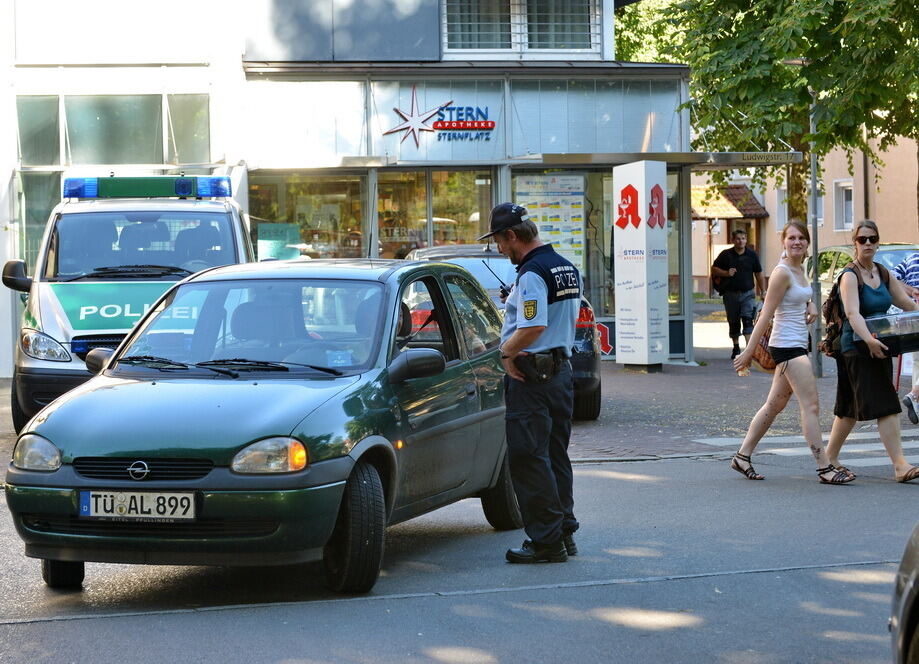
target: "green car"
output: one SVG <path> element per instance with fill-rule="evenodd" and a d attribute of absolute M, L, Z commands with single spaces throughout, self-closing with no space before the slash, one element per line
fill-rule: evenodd
<path fill-rule="evenodd" d="M 271 262 L 220 267 L 198 273 L 168 290 L 117 349 L 93 349 L 86 360 L 95 377 L 49 404 L 27 423 L 16 443 L 5 486 L 7 501 L 27 556 L 41 559 L 44 582 L 53 587 L 80 587 L 86 561 L 153 564 L 224 565 L 288 564 L 322 559 L 330 588 L 363 593 L 374 586 L 383 559 L 385 527 L 467 497 L 480 496 L 486 519 L 497 529 L 520 528 L 521 518 L 509 478 L 504 435 L 503 371 L 499 356 L 501 316 L 476 281 L 461 267 L 425 262 L 357 259 Z"/>

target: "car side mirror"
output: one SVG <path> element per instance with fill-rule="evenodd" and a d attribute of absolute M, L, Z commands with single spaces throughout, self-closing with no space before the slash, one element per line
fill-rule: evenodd
<path fill-rule="evenodd" d="M 106 348 L 93 348 L 87 355 L 85 361 L 87 368 L 92 374 L 99 374 L 106 365 L 108 361 L 114 353 L 114 349 Z"/>
<path fill-rule="evenodd" d="M 26 293 L 30 291 L 33 280 L 26 275 L 26 262 L 20 259 L 14 259 L 6 262 L 3 268 L 2 275 L 2 283 L 10 289 Z"/>
<path fill-rule="evenodd" d="M 389 383 L 394 384 L 401 383 L 408 379 L 428 377 L 438 375 L 446 369 L 446 361 L 444 355 L 438 350 L 426 348 L 409 348 L 404 350 L 388 365 Z"/>

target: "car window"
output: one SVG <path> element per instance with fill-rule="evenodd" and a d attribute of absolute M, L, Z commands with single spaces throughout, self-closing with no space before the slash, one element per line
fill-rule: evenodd
<path fill-rule="evenodd" d="M 445 278 L 448 290 L 457 311 L 459 327 L 469 355 L 474 356 L 495 348 L 500 344 L 502 320 L 489 299 L 477 285 L 458 275 L 450 275 Z"/>
<path fill-rule="evenodd" d="M 818 278 L 822 281 L 827 281 L 832 278 L 833 270 L 833 266 L 839 253 L 832 251 L 826 251 L 820 253 L 818 265 Z"/>
<path fill-rule="evenodd" d="M 268 279 L 210 283 L 194 282 L 180 286 L 160 305 L 122 355 L 151 355 L 189 364 L 231 358 L 330 367 L 345 370 L 365 367 L 376 354 L 382 321 L 382 285 L 376 282 L 333 280 Z"/>
<path fill-rule="evenodd" d="M 877 262 L 883 265 L 889 270 L 893 270 L 897 265 L 910 256 L 918 251 L 912 247 L 907 249 L 899 249 L 881 250 L 877 252 L 876 257 Z"/>
<path fill-rule="evenodd" d="M 443 353 L 447 361 L 458 359 L 458 346 L 448 319 L 446 317 L 446 308 L 435 281 L 431 278 L 423 278 L 412 282 L 405 287 L 400 297 L 400 307 L 396 329 L 396 337 L 394 345 L 394 354 L 405 348 L 433 348 Z"/>

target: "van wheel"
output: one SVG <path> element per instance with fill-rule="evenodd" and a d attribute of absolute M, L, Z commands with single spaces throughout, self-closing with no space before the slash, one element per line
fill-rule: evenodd
<path fill-rule="evenodd" d="M 599 416 L 601 408 L 601 389 L 599 385 L 595 390 L 582 395 L 574 400 L 573 419 L 578 420 L 596 420 Z"/>
<path fill-rule="evenodd" d="M 381 480 L 375 467 L 364 461 L 359 461 L 347 481 L 337 521 L 330 539 L 324 548 L 323 559 L 327 585 L 334 591 L 359 593 L 368 592 L 374 585 L 378 577 L 384 550 L 384 538 L 386 523 L 385 499 Z"/>
<path fill-rule="evenodd" d="M 30 419 L 22 409 L 18 400 L 18 395 L 16 387 L 16 377 L 15 372 L 11 384 L 11 417 L 14 429 L 17 434 L 20 433 Z"/>
<path fill-rule="evenodd" d="M 85 571 L 85 564 L 81 561 L 62 561 L 58 560 L 42 559 L 41 562 L 42 578 L 47 585 L 52 588 L 69 589 L 76 589 L 80 588 L 84 579 Z"/>
<path fill-rule="evenodd" d="M 497 530 L 511 530 L 523 528 L 523 522 L 516 496 L 512 484 L 507 454 L 505 453 L 502 466 L 496 485 L 481 494 L 481 500 L 484 514 L 489 524 Z"/>

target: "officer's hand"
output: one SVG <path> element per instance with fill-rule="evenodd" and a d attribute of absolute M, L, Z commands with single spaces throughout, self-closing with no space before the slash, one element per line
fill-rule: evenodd
<path fill-rule="evenodd" d="M 512 378 L 519 381 L 523 382 L 525 379 L 523 375 L 515 365 L 514 366 L 513 358 L 502 358 L 501 362 L 504 367 L 507 374 Z"/>
<path fill-rule="evenodd" d="M 732 268 L 734 267 L 728 269 L 728 273 L 729 277 L 733 277 L 736 273 L 737 272 L 736 268 Z"/>

